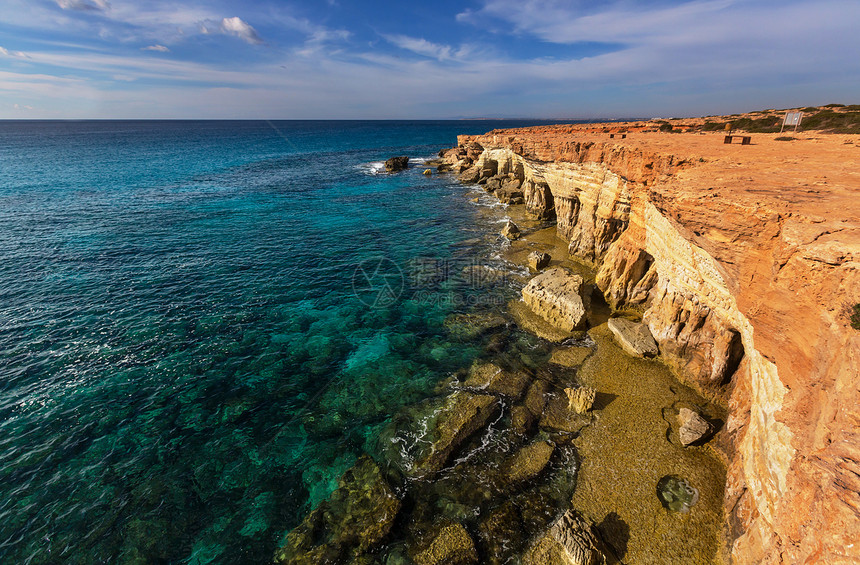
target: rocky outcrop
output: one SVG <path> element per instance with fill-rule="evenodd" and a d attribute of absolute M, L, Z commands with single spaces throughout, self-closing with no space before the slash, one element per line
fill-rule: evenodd
<path fill-rule="evenodd" d="M 754 146 L 724 146 L 715 135 L 636 133 L 623 140 L 609 140 L 598 127 L 550 126 L 524 130 L 498 130 L 483 136 L 458 138 L 461 149 L 476 143 L 485 149 L 472 165 L 488 176 L 513 173 L 521 177 L 526 210 L 537 218 L 556 218 L 558 234 L 569 241 L 569 251 L 596 268 L 596 284 L 612 308 L 638 310 L 659 347 L 660 358 L 674 368 L 681 379 L 730 410 L 725 429 L 716 437 L 729 463 L 725 502 L 732 555 L 738 563 L 846 562 L 860 558 L 860 509 L 855 500 L 860 487 L 860 334 L 847 323 L 853 305 L 860 302 L 860 210 L 856 197 L 855 140 L 825 135 L 796 144 L 781 144 L 768 135 L 754 136 Z"/>
<path fill-rule="evenodd" d="M 549 323 L 563 331 L 570 332 L 582 328 L 586 320 L 586 305 L 581 294 L 583 280 L 579 275 L 573 274 L 562 268 L 556 268 L 544 272 L 533 278 L 522 290 L 523 300 L 533 311 Z"/>
<path fill-rule="evenodd" d="M 387 172 L 391 173 L 400 171 L 408 168 L 409 158 L 408 156 L 398 156 L 387 159 L 384 163 L 384 166 Z"/>

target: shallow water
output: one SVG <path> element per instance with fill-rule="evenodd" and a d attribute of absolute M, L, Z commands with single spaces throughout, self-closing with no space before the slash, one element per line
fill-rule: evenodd
<path fill-rule="evenodd" d="M 0 442 L 0 561 L 13 563 L 268 562 L 283 534 L 332 491 L 340 474 L 373 445 L 379 431 L 399 409 L 434 394 L 438 383 L 479 355 L 482 342 L 451 338 L 443 324 L 450 313 L 503 304 L 515 291 L 502 275 L 487 288 L 458 274 L 477 263 L 507 272 L 495 226 L 505 211 L 485 200 L 472 205 L 451 177 L 422 175 L 419 166 L 397 175 L 378 174 L 380 160 L 399 153 L 426 159 L 464 133 L 479 133 L 503 125 L 489 122 L 60 122 L 0 123 Z"/>

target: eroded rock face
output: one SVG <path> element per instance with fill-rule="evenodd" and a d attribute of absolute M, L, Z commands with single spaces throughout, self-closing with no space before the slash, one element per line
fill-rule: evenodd
<path fill-rule="evenodd" d="M 366 456 L 359 459 L 355 466 L 346 472 L 340 480 L 338 489 L 287 536 L 287 544 L 276 553 L 275 563 L 292 564 L 312 564 L 338 561 L 349 556 L 358 557 L 379 543 L 389 531 L 400 508 L 400 502 L 373 460 Z"/>
<path fill-rule="evenodd" d="M 655 357 L 659 352 L 657 345 L 648 327 L 642 323 L 638 323 L 622 318 L 611 318 L 608 322 L 608 326 L 614 335 L 617 341 L 628 354 L 641 357 Z"/>
<path fill-rule="evenodd" d="M 847 164 L 855 159 L 838 139 L 821 139 L 813 152 L 781 147 L 766 135 L 756 139 L 762 149 L 744 154 L 715 143 L 709 136 L 664 136 L 642 133 L 612 144 L 586 126 L 552 126 L 518 131 L 496 131 L 484 136 L 457 138 L 461 146 L 477 140 L 486 148 L 478 160 L 502 163 L 511 170 L 523 165 L 523 189 L 528 211 L 548 213 L 550 196 L 559 234 L 569 239 L 571 252 L 596 266 L 596 284 L 613 308 L 638 308 L 659 347 L 661 359 L 673 366 L 684 381 L 730 409 L 724 443 L 730 463 L 725 504 L 732 526 L 733 554 L 738 562 L 802 562 L 809 557 L 843 559 L 850 544 L 853 558 L 860 559 L 860 545 L 848 540 L 860 536 L 860 523 L 852 498 L 860 469 L 857 431 L 860 420 L 860 336 L 848 326 L 845 306 L 860 302 L 860 214 L 857 199 L 846 192 Z M 830 186 L 826 194 L 808 197 L 798 186 Z M 792 180 L 773 189 L 775 177 Z"/>
<path fill-rule="evenodd" d="M 586 305 L 580 293 L 582 288 L 582 279 L 579 275 L 573 274 L 562 268 L 555 268 L 544 272 L 533 278 L 522 290 L 522 295 L 525 302 L 533 311 L 554 326 L 566 332 L 570 332 L 584 327 L 586 320 Z"/>

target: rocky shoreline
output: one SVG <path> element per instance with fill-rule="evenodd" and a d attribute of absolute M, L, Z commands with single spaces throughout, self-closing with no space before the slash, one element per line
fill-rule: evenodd
<path fill-rule="evenodd" d="M 531 267 L 533 277 L 523 281 L 521 298 L 512 300 L 502 312 L 484 309 L 450 316 L 445 325 L 452 335 L 482 341 L 485 355 L 440 386 L 439 396 L 403 410 L 381 435 L 372 456 L 363 458 L 341 478 L 338 489 L 287 536 L 274 558 L 277 563 L 365 563 L 426 565 L 448 563 L 680 563 L 726 561 L 722 505 L 725 468 L 710 439 L 713 429 L 722 426 L 726 412 L 677 381 L 649 347 L 650 332 L 634 311 L 616 319 L 596 291 L 594 270 L 567 254 L 567 242 L 557 236 L 550 212 L 537 213 L 527 203 L 516 169 L 471 170 L 468 161 L 479 162 L 484 153 L 472 145 L 448 153 L 440 166 L 460 172 L 463 182 L 475 182 L 509 206 L 504 237 L 512 241 L 505 253 L 510 261 Z"/>

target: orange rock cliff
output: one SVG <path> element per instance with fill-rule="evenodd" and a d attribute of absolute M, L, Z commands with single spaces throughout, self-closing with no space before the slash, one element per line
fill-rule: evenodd
<path fill-rule="evenodd" d="M 556 220 L 558 235 L 568 241 L 570 253 L 595 266 L 597 285 L 612 308 L 640 310 L 660 347 L 661 356 L 683 380 L 728 409 L 727 422 L 715 440 L 728 465 L 725 505 L 727 543 L 735 563 L 852 563 L 860 561 L 860 368 L 860 332 L 850 326 L 851 309 L 860 299 L 860 136 L 806 133 L 785 142 L 773 134 L 752 134 L 752 145 L 724 144 L 722 133 L 659 133 L 629 123 L 497 130 L 478 137 L 462 136 L 445 157 L 457 170 L 507 175 L 522 182 L 526 209 L 537 218 Z"/>

